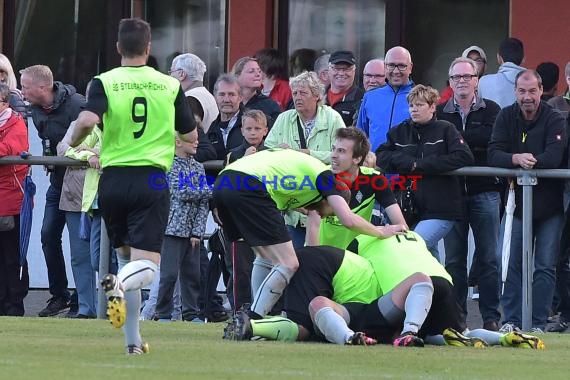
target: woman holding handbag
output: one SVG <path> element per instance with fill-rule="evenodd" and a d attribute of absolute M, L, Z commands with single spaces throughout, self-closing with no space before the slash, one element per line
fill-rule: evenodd
<path fill-rule="evenodd" d="M 434 118 L 438 97 L 438 91 L 428 86 L 416 85 L 407 96 L 411 118 L 389 130 L 386 142 L 377 149 L 378 165 L 387 173 L 397 173 L 403 175 L 422 175 L 417 181 L 415 189 L 406 184 L 406 189 L 398 195 L 402 197 L 401 208 L 414 208 L 417 220 L 407 222 L 426 242 L 428 248 L 438 260 L 437 244 L 451 229 L 455 221 L 463 217 L 461 190 L 457 176 L 445 176 L 440 174 L 472 164 L 474 159 L 469 148 L 453 124 Z"/>
<path fill-rule="evenodd" d="M 28 292 L 29 282 L 27 263 L 24 263 L 20 276 L 20 231 L 20 211 L 23 198 L 23 191 L 22 182 L 28 170 L 27 165 L 0 165 L 0 226 L 0 315 L 17 316 L 24 316 L 24 305 L 23 301 Z M 22 117 L 11 109 L 9 105 L 10 97 L 10 89 L 8 85 L 0 83 L 0 157 L 17 155 L 29 149 L 27 128 Z"/>

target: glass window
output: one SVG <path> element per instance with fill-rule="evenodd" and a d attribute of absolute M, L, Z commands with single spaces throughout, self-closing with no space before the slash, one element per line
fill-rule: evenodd
<path fill-rule="evenodd" d="M 19 70 L 34 64 L 44 64 L 50 67 L 56 80 L 75 85 L 79 93 L 84 93 L 87 82 L 102 69 L 102 51 L 106 11 L 106 3 L 98 0 L 52 0 L 48 1 L 32 0 L 16 0 L 16 17 L 14 35 L 14 59 L 12 63 L 17 76 Z"/>
<path fill-rule="evenodd" d="M 439 90 L 443 89 L 446 85 L 449 66 L 454 58 L 459 57 L 466 48 L 473 45 L 477 45 L 485 51 L 487 58 L 487 64 L 486 73 L 495 73 L 498 68 L 496 56 L 500 42 L 508 36 L 508 10 L 509 0 L 464 0 L 459 2 L 450 0 L 413 1 L 406 0 L 405 5 L 404 22 L 405 47 L 410 50 L 414 64 L 412 76 L 415 83 L 430 84 Z"/>
<path fill-rule="evenodd" d="M 365 63 L 372 58 L 383 57 L 384 53 L 385 31 L 385 0 L 363 0 L 355 2 L 340 0 L 290 0 L 289 11 L 289 25 L 288 46 L 289 54 L 298 49 L 303 48 L 315 49 L 318 53 L 330 53 L 336 50 L 352 50 L 357 58 L 357 73 L 360 74 Z"/>
<path fill-rule="evenodd" d="M 206 63 L 207 69 L 204 79 L 204 84 L 211 89 L 218 75 L 224 71 L 225 43 L 225 0 L 147 0 L 145 6 L 146 19 L 152 25 L 152 43 L 151 54 L 156 58 L 159 70 L 166 73 L 169 69 L 173 58 L 180 53 L 192 53 L 198 56 Z"/>

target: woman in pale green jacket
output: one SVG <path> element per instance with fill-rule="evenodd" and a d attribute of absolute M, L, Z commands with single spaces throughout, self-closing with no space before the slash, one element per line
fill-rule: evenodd
<path fill-rule="evenodd" d="M 265 146 L 269 148 L 283 148 L 297 150 L 317 158 L 326 164 L 330 164 L 331 151 L 336 129 L 346 127 L 340 114 L 330 107 L 323 104 L 324 94 L 324 87 L 315 72 L 304 72 L 289 80 L 295 109 L 285 111 L 278 116 L 265 141 Z M 285 220 L 292 238 L 294 247 L 303 247 L 305 240 L 305 227 L 306 217 L 298 212 L 290 211 L 285 214 Z"/>

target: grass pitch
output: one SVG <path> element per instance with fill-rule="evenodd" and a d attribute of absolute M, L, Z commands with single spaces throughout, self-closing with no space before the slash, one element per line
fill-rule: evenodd
<path fill-rule="evenodd" d="M 567 359 L 570 352 L 570 335 L 545 334 L 546 351 L 494 347 L 483 349 L 445 347 L 405 348 L 394 348 L 390 346 L 350 347 L 314 343 L 247 342 L 229 342 L 221 339 L 224 324 L 197 325 L 181 322 L 166 324 L 149 321 L 141 322 L 142 337 L 150 343 L 150 354 L 127 357 L 124 353 L 122 332 L 111 327 L 108 322 L 99 320 L 75 320 L 52 318 L 11 318 L 1 317 L 0 322 L 0 379 L 73 379 L 78 380 L 97 379 L 101 380 L 136 379 L 197 379 L 202 380 L 217 379 L 375 379 L 382 378 L 405 379 L 518 379 L 529 378 L 568 379 Z"/>

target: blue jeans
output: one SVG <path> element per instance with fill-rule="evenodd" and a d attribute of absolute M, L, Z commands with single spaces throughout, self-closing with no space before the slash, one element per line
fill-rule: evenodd
<path fill-rule="evenodd" d="M 41 241 L 47 269 L 50 294 L 55 297 L 60 297 L 66 300 L 70 299 L 69 291 L 67 290 L 68 284 L 65 267 L 65 261 L 62 248 L 62 236 L 66 221 L 65 212 L 59 209 L 59 205 L 61 193 L 61 188 L 50 185 L 46 193 L 46 200 L 43 221 L 41 231 Z M 73 240 L 80 239 L 78 237 Z"/>
<path fill-rule="evenodd" d="M 306 228 L 304 227 L 295 227 L 288 225 L 287 224 L 287 228 L 291 237 L 294 248 L 301 248 L 305 246 L 305 242 Z"/>
<path fill-rule="evenodd" d="M 153 281 L 150 286 L 149 296 L 147 300 L 146 300 L 142 309 L 140 319 L 143 320 L 153 320 L 156 316 L 156 306 L 160 281 L 160 266 L 155 273 Z M 180 290 L 180 283 L 179 279 L 176 283 L 172 299 L 173 301 L 172 320 L 182 320 L 182 308 Z"/>
<path fill-rule="evenodd" d="M 455 223 L 452 229 L 444 239 L 445 247 L 445 267 L 452 277 L 458 302 L 464 318 L 467 314 L 467 307 L 466 302 L 468 286 L 467 258 L 468 254 L 468 243 L 469 225 L 472 229 L 475 243 L 475 248 L 473 262 L 477 261 L 478 284 L 479 290 L 479 308 L 484 322 L 499 322 L 500 314 L 498 310 L 499 304 L 498 280 L 499 276 L 497 267 L 496 250 L 500 223 L 499 214 L 499 209 L 501 205 L 501 200 L 498 192 L 486 192 L 467 197 L 467 220 Z"/>
<path fill-rule="evenodd" d="M 96 306 L 97 288 L 95 282 L 95 272 L 92 267 L 91 263 L 90 244 L 89 242 L 79 238 L 79 230 L 80 226 L 81 212 L 77 212 L 65 211 L 65 217 L 69 233 L 71 264 L 73 275 L 78 296 L 78 314 L 93 316 L 97 316 Z"/>
<path fill-rule="evenodd" d="M 535 239 L 534 254 L 534 269 L 532 285 L 532 327 L 545 328 L 555 288 L 555 278 L 556 266 L 559 253 L 560 240 L 563 223 L 563 214 L 558 214 L 546 219 L 533 221 L 533 235 Z M 514 216 L 511 240 L 511 250 L 507 277 L 501 302 L 504 314 L 504 322 L 511 322 L 520 327 L 522 320 L 522 220 Z"/>
<path fill-rule="evenodd" d="M 101 224 L 102 218 L 100 212 L 97 210 L 93 210 L 93 215 L 91 227 L 90 247 L 91 257 L 91 265 L 94 271 L 99 272 L 100 252 L 101 230 Z M 113 274 L 117 274 L 118 268 L 116 252 L 109 242 L 110 250 L 109 265 L 108 272 Z"/>
<path fill-rule="evenodd" d="M 439 260 L 438 242 L 447 235 L 454 225 L 454 221 L 450 220 L 436 219 L 426 219 L 419 222 L 413 230 L 420 235 L 424 240 L 427 247 L 435 258 Z"/>

